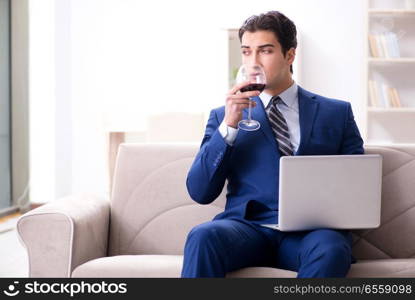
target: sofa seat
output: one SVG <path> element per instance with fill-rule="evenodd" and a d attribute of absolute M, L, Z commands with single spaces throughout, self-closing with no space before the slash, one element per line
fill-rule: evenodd
<path fill-rule="evenodd" d="M 183 260 L 183 255 L 118 255 L 114 256 L 104 257 L 91 260 L 79 266 L 73 270 L 72 277 L 111 277 L 115 278 L 122 277 L 126 278 L 129 277 L 137 278 L 156 277 L 175 278 L 180 277 Z"/>
<path fill-rule="evenodd" d="M 72 273 L 72 277 L 115 277 L 150 278 L 154 277 L 173 278 L 180 277 L 183 260 L 183 255 L 120 255 L 100 258 L 89 261 L 77 267 Z M 415 259 L 382 259 L 378 260 L 363 260 L 351 265 L 348 277 L 409 277 L 415 272 Z M 227 274 L 227 278 L 243 278 L 250 277 L 273 278 L 291 278 L 296 277 L 297 273 L 292 271 L 267 267 L 248 267 Z"/>
<path fill-rule="evenodd" d="M 114 256 L 98 258 L 87 262 L 77 267 L 72 273 L 72 277 L 80 278 L 81 277 L 96 277 L 100 278 L 105 277 L 110 277 L 117 278 L 122 277 L 145 278 L 159 277 L 168 278 L 176 278 L 180 277 L 183 260 L 183 255 L 119 255 Z M 241 269 L 237 271 L 228 273 L 227 277 L 277 277 L 281 278 L 285 277 L 289 278 L 296 277 L 296 272 L 286 270 L 263 267 L 252 267 Z"/>
<path fill-rule="evenodd" d="M 415 271 L 415 259 L 378 259 L 374 260 L 361 260 L 356 263 L 352 264 L 347 277 L 361 277 L 365 278 L 376 277 L 382 277 L 386 278 L 395 277 L 412 277 Z M 247 268 L 244 268 L 234 272 L 229 273 L 227 277 L 251 277 L 274 278 L 285 278 L 296 277 L 297 273 L 291 271 L 266 267 L 251 267 Z"/>
<path fill-rule="evenodd" d="M 373 277 L 382 277 L 386 278 L 393 277 L 413 277 L 415 270 L 415 259 L 410 258 L 400 259 L 380 259 L 364 260 L 360 260 L 356 263 L 352 265 L 347 277 L 362 277 L 366 278 Z"/>

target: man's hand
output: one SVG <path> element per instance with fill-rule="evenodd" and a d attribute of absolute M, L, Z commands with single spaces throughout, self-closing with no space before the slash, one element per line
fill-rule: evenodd
<path fill-rule="evenodd" d="M 242 118 L 242 110 L 249 107 L 249 102 L 251 102 L 251 106 L 255 107 L 257 102 L 249 100 L 249 97 L 253 97 L 257 96 L 262 92 L 256 91 L 240 92 L 240 89 L 251 84 L 247 81 L 236 85 L 231 89 L 227 95 L 225 109 L 225 115 L 224 120 L 227 125 L 236 128 L 238 123 Z"/>

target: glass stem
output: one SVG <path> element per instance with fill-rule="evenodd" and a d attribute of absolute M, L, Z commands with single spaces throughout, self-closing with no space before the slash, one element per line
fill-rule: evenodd
<path fill-rule="evenodd" d="M 249 98 L 250 102 L 249 101 L 248 114 L 248 120 L 250 123 L 251 119 L 251 98 Z"/>

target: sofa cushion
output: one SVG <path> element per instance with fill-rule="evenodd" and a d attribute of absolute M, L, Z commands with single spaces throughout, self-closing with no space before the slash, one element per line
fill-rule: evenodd
<path fill-rule="evenodd" d="M 347 277 L 361 277 L 365 278 L 370 277 L 412 277 L 415 273 L 415 259 L 380 259 L 378 260 L 359 260 L 358 263 L 352 265 Z"/>
<path fill-rule="evenodd" d="M 140 255 L 144 254 L 167 255 L 182 255 L 187 234 L 194 226 L 210 220 L 225 209 L 226 188 L 222 193 L 211 205 L 200 205 L 191 199 L 186 188 L 186 177 L 189 169 L 199 148 L 197 144 L 190 145 L 160 144 L 120 144 L 116 169 L 114 175 L 114 182 L 111 205 L 110 239 L 108 252 L 110 256 L 121 255 Z"/>
<path fill-rule="evenodd" d="M 415 236 L 415 161 L 415 147 L 411 146 L 389 147 L 376 147 L 365 147 L 365 154 L 381 154 L 383 158 L 383 169 L 381 215 L 381 224 L 378 228 L 366 230 L 353 230 L 354 236 L 353 253 L 356 258 L 360 260 L 373 259 L 389 259 L 394 258 L 403 259 L 415 257 L 415 245 L 413 237 Z"/>
<path fill-rule="evenodd" d="M 103 277 L 115 277 L 137 277 L 141 278 L 148 277 L 180 277 L 183 260 L 183 255 L 119 255 L 117 256 L 112 256 L 95 259 L 81 265 L 74 269 L 72 273 L 72 277 L 94 277 L 98 278 Z"/>
<path fill-rule="evenodd" d="M 78 277 L 115 278 L 119 277 L 146 278 L 151 277 L 176 278 L 180 277 L 183 260 L 183 255 L 120 255 L 118 256 L 105 257 L 92 260 L 77 267 L 72 273 L 72 277 Z M 368 260 L 360 261 L 352 265 L 347 277 L 411 277 L 415 272 L 415 259 L 386 259 L 382 260 Z M 292 271 L 274 268 L 264 267 L 248 267 L 226 274 L 230 278 L 235 277 L 239 278 L 248 277 L 277 278 L 285 278 L 296 277 L 297 273 Z"/>
<path fill-rule="evenodd" d="M 77 267 L 72 273 L 72 277 L 86 277 L 105 278 L 116 277 L 154 278 L 158 277 L 169 278 L 178 278 L 181 274 L 183 259 L 183 255 L 121 255 L 117 256 L 105 257 L 92 260 Z M 228 273 L 227 277 L 296 277 L 296 272 L 286 270 L 262 267 L 252 267 L 241 269 L 237 271 Z"/>
<path fill-rule="evenodd" d="M 366 278 L 373 277 L 383 277 L 387 278 L 394 277 L 412 277 L 415 272 L 415 259 L 383 259 L 379 260 L 363 260 L 351 265 L 351 269 L 346 277 L 362 277 Z M 273 278 L 296 277 L 297 273 L 291 271 L 273 268 L 263 267 L 250 267 L 248 268 L 244 268 L 227 274 L 227 277 L 252 277 Z"/>

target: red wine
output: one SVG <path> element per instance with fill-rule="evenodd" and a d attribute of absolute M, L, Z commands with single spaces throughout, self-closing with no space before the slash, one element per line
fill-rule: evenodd
<path fill-rule="evenodd" d="M 258 91 L 262 92 L 265 88 L 265 84 L 252 83 L 247 86 L 244 87 L 240 89 L 241 92 L 254 91 Z"/>

